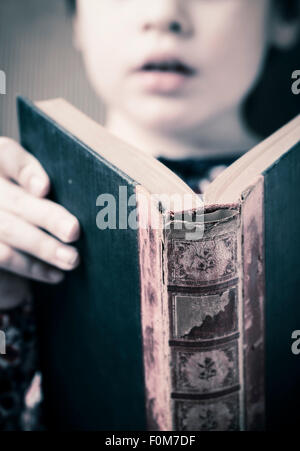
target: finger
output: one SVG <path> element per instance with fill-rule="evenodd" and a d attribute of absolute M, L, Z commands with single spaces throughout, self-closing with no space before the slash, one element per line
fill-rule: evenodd
<path fill-rule="evenodd" d="M 35 196 L 39 197 L 43 197 L 48 193 L 50 186 L 50 181 L 46 172 L 36 158 L 35 158 L 16 142 L 10 138 L 0 137 L 0 173 L 5 177 L 13 180 Z"/>
<path fill-rule="evenodd" d="M 62 281 L 64 277 L 64 273 L 32 257 L 23 254 L 6 245 L 7 244 L 0 243 L 0 268 L 26 278 L 38 281 L 43 282 L 54 284 L 58 283 Z"/>
<path fill-rule="evenodd" d="M 28 193 L 18 186 L 7 180 L 0 177 L 0 208 L 21 218 L 28 222 L 33 224 L 46 230 L 64 242 L 71 242 L 78 239 L 80 232 L 80 226 L 77 218 L 70 213 L 63 207 L 49 200 L 37 198 Z"/>
<path fill-rule="evenodd" d="M 49 264 L 64 270 L 71 270 L 78 266 L 79 260 L 79 255 L 77 250 L 73 247 L 65 245 L 41 230 L 23 220 L 4 211 L 0 211 L 0 242 L 33 256 Z"/>

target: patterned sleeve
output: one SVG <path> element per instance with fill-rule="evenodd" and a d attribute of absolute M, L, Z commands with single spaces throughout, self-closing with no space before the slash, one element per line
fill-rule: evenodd
<path fill-rule="evenodd" d="M 37 395 L 38 388 L 34 376 L 37 369 L 35 330 L 34 314 L 31 302 L 28 301 L 22 305 L 8 311 L 0 311 L 0 328 L 2 340 L 2 344 L 0 352 L 0 431 L 9 431 L 32 430 L 39 429 L 37 409 L 29 402 L 25 402 L 31 397 L 28 394 L 29 390 L 35 390 L 35 399 Z M 35 380 L 34 385 L 32 388 L 32 380 Z"/>

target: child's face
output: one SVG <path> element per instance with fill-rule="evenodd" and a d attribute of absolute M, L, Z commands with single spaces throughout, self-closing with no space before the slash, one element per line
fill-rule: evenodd
<path fill-rule="evenodd" d="M 199 126 L 225 112 L 239 106 L 257 79 L 270 41 L 271 0 L 78 0 L 77 29 L 77 39 L 83 54 L 89 76 L 96 90 L 105 101 L 108 107 L 116 110 L 144 126 L 159 130 L 188 130 Z M 169 26 L 173 22 L 178 22 L 177 28 L 170 30 Z M 164 73 L 162 65 L 163 62 L 171 64 Z M 176 61 L 185 67 L 176 66 Z M 147 68 L 144 63 L 151 64 Z"/>

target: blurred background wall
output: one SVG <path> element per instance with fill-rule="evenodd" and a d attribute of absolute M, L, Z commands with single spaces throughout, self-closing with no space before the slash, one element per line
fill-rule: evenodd
<path fill-rule="evenodd" d="M 40 100 L 55 97 L 63 97 L 97 120 L 102 122 L 104 115 L 103 107 L 89 85 L 86 79 L 79 54 L 72 48 L 72 38 L 71 19 L 66 12 L 64 0 L 0 0 L 0 69 L 6 73 L 6 95 L 0 95 L 0 135 L 18 138 L 15 102 L 16 95 L 20 94 L 34 100 Z"/>

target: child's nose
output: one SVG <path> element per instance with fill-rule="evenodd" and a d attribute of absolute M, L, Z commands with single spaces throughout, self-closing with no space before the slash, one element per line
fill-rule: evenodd
<path fill-rule="evenodd" d="M 191 34 L 193 30 L 192 22 L 190 16 L 188 8 L 188 2 L 185 0 L 153 0 L 147 1 L 148 5 L 143 8 L 143 22 L 142 26 L 144 31 L 156 31 L 168 33 L 172 33 L 186 36 Z"/>

